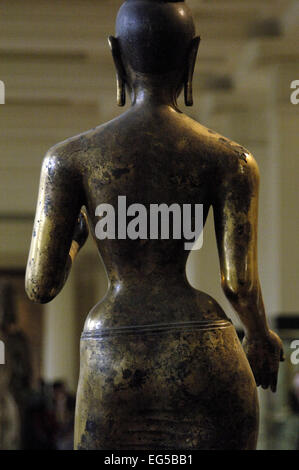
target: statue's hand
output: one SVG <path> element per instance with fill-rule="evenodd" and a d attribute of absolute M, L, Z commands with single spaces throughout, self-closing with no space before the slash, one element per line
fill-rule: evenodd
<path fill-rule="evenodd" d="M 86 214 L 82 211 L 81 211 L 78 217 L 73 237 L 73 240 L 77 242 L 80 250 L 82 247 L 85 243 L 88 237 L 89 231 L 88 227 L 88 223 Z"/>
<path fill-rule="evenodd" d="M 261 338 L 258 337 L 254 338 L 249 338 L 245 337 L 243 341 L 243 346 L 255 378 L 257 386 L 261 386 L 265 389 L 270 387 L 273 392 L 276 391 L 279 362 L 285 360 L 284 355 L 282 342 L 277 334 L 270 330 L 269 330 L 266 336 Z"/>

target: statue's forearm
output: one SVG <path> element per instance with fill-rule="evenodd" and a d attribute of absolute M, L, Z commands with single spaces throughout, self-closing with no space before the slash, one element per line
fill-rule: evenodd
<path fill-rule="evenodd" d="M 49 242 L 42 244 L 43 234 L 42 227 L 40 233 L 37 232 L 38 228 L 33 229 L 36 234 L 32 240 L 32 244 L 28 261 L 26 273 L 26 291 L 28 296 L 32 301 L 40 303 L 47 303 L 57 296 L 64 286 L 67 279 L 73 263 L 78 253 L 84 244 L 88 236 L 88 227 L 86 215 L 82 212 L 80 212 L 72 237 L 72 242 L 67 257 L 61 252 L 61 243 L 59 246 L 55 244 L 55 235 L 44 236 L 45 240 L 54 239 L 54 245 Z M 44 230 L 47 225 L 46 221 L 43 226 Z"/>
<path fill-rule="evenodd" d="M 242 289 L 236 292 L 226 291 L 226 296 L 236 311 L 244 327 L 246 336 L 249 337 L 264 337 L 268 335 L 269 329 L 266 317 L 260 284 L 258 280 L 255 288 L 246 290 Z"/>
<path fill-rule="evenodd" d="M 56 297 L 63 287 L 67 279 L 72 263 L 71 257 L 68 255 L 64 269 L 55 269 L 55 266 L 48 265 L 46 269 L 41 269 L 37 266 L 27 265 L 26 278 L 25 286 L 26 292 L 30 300 L 39 303 L 48 303 Z"/>
<path fill-rule="evenodd" d="M 65 284 L 67 280 L 71 269 L 77 255 L 81 248 L 77 241 L 73 240 L 71 246 L 67 260 L 63 277 L 63 280 L 60 289 L 61 290 Z M 59 293 L 58 291 L 56 295 Z"/>
<path fill-rule="evenodd" d="M 64 286 L 70 272 L 73 263 L 81 247 L 77 241 L 73 240 L 71 246 L 71 247 L 64 266 L 53 263 L 48 260 L 48 265 L 41 266 L 42 262 L 38 263 L 38 254 L 35 256 L 30 256 L 27 267 L 25 288 L 28 296 L 32 301 L 40 303 L 47 303 L 57 296 Z M 32 248 L 33 254 L 35 250 L 34 245 Z"/>
<path fill-rule="evenodd" d="M 66 261 L 64 268 L 49 264 L 44 270 L 34 263 L 34 259 L 28 262 L 26 273 L 25 289 L 28 296 L 32 301 L 39 303 L 45 303 L 49 302 L 59 294 L 65 284 L 72 266 L 72 264 L 76 255 L 73 243 L 71 249 Z"/>
<path fill-rule="evenodd" d="M 81 247 L 76 240 L 73 240 L 71 246 L 67 261 L 65 268 L 63 284 L 62 287 L 63 287 L 69 275 L 72 265 L 74 262 L 81 248 Z"/>

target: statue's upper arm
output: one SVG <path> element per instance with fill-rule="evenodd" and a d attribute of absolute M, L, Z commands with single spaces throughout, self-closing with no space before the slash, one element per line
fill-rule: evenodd
<path fill-rule="evenodd" d="M 70 163 L 65 161 L 59 153 L 59 149 L 54 148 L 47 153 L 43 161 L 41 172 L 37 206 L 26 275 L 27 283 L 27 290 L 37 289 L 41 293 L 48 292 L 52 289 L 56 279 L 63 275 L 68 257 L 76 222 L 83 202 L 80 182 L 75 170 Z"/>
<path fill-rule="evenodd" d="M 222 173 L 222 178 L 221 182 L 216 189 L 216 195 L 213 207 L 214 211 L 215 226 L 220 262 L 223 289 L 233 295 L 239 293 L 242 289 L 247 292 L 256 284 L 258 275 L 257 272 L 257 228 L 258 206 L 259 174 L 258 166 L 254 158 L 251 154 L 247 154 L 246 161 L 239 159 L 235 165 L 227 167 L 227 171 Z"/>

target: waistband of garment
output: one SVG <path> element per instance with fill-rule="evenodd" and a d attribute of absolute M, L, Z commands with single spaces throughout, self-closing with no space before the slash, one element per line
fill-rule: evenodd
<path fill-rule="evenodd" d="M 152 334 L 159 334 L 175 332 L 187 332 L 202 331 L 227 328 L 232 326 L 232 322 L 229 320 L 216 320 L 214 321 L 193 321 L 185 322 L 167 323 L 143 325 L 105 328 L 87 331 L 83 331 L 81 338 L 83 340 L 93 339 L 100 340 L 117 336 L 127 336 L 136 335 L 136 336 Z"/>

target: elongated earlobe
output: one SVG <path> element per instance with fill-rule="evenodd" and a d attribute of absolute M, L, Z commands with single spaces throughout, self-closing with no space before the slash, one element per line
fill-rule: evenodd
<path fill-rule="evenodd" d="M 119 47 L 117 39 L 113 36 L 109 36 L 108 40 L 112 53 L 116 69 L 117 87 L 117 105 L 121 107 L 125 106 L 126 102 L 126 88 L 125 75 L 121 59 Z"/>
<path fill-rule="evenodd" d="M 125 81 L 117 74 L 117 105 L 121 107 L 125 106 L 126 102 L 126 96 Z"/>
<path fill-rule="evenodd" d="M 200 37 L 195 37 L 192 41 L 189 53 L 188 55 L 187 74 L 184 87 L 185 101 L 186 106 L 193 106 L 193 77 L 198 49 L 200 42 Z"/>
<path fill-rule="evenodd" d="M 188 106 L 193 106 L 193 88 L 192 81 L 191 83 L 188 79 L 185 84 L 184 92 L 185 94 L 185 105 Z"/>

